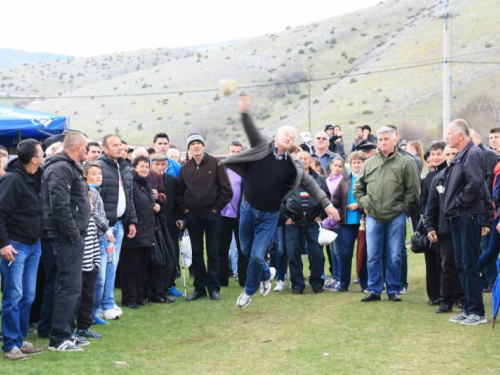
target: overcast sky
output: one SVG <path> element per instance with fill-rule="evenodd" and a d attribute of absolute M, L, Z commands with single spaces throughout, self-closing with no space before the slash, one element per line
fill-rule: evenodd
<path fill-rule="evenodd" d="M 249 0 L 245 1 L 231 0 L 196 1 L 192 0 L 147 0 L 133 1 L 97 0 L 40 0 L 36 1 L 17 0 L 2 2 L 0 9 L 2 15 L 0 25 L 0 48 L 10 48 L 36 52 L 48 52 L 82 57 L 148 48 L 167 47 L 176 47 L 205 44 L 212 44 L 230 40 L 253 37 L 283 31 L 288 26 L 298 26 L 376 5 L 381 0 L 352 0 L 348 1 L 318 0 L 287 1 L 279 0 Z"/>

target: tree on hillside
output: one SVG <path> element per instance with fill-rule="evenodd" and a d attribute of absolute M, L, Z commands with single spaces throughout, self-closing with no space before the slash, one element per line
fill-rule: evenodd
<path fill-rule="evenodd" d="M 491 128 L 500 126 L 500 104 L 494 97 L 483 95 L 482 96 L 478 96 L 473 99 L 457 112 L 455 118 L 462 118 L 467 121 L 470 127 L 475 129 L 482 134 L 483 138 L 488 135 L 489 131 Z"/>

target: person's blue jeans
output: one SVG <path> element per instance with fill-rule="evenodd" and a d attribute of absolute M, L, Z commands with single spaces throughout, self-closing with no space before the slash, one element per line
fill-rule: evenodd
<path fill-rule="evenodd" d="M 237 268 L 238 262 L 238 250 L 234 234 L 233 232 L 232 239 L 229 250 L 229 255 L 231 263 L 231 269 L 233 273 L 233 276 L 236 276 L 238 273 L 238 266 Z"/>
<path fill-rule="evenodd" d="M 276 255 L 276 273 L 277 271 L 276 277 L 278 281 L 284 281 L 287 269 L 286 258 L 286 248 L 287 250 L 286 241 L 286 227 L 283 223 L 283 225 L 277 225 L 277 232 Z"/>
<path fill-rule="evenodd" d="M 366 224 L 367 256 L 368 284 L 368 290 L 374 294 L 379 296 L 383 291 L 384 277 L 383 261 L 384 245 L 385 243 L 386 269 L 385 278 L 387 294 L 395 293 L 400 294 L 401 260 L 401 252 L 405 242 L 405 233 L 406 217 L 403 212 L 387 222 L 379 222 L 372 217 L 367 215 Z"/>
<path fill-rule="evenodd" d="M 340 278 L 341 288 L 349 289 L 350 282 L 351 278 L 352 262 L 354 251 L 354 245 L 358 235 L 359 228 L 359 224 L 344 224 L 340 226 L 339 236 L 338 238 L 340 250 L 340 257 L 341 261 L 340 266 Z"/>
<path fill-rule="evenodd" d="M 306 243 L 305 248 L 309 256 L 311 274 L 309 283 L 314 291 L 318 290 L 323 288 L 324 282 L 322 276 L 324 272 L 325 260 L 322 247 L 318 244 L 319 228 L 318 223 L 314 222 L 304 226 L 298 226 L 294 224 L 287 225 L 285 233 L 286 241 L 286 246 L 290 271 L 290 276 L 292 289 L 305 290 L 305 283 L 303 275 L 303 264 L 301 258 L 302 243 Z"/>
<path fill-rule="evenodd" d="M 408 258 L 406 245 L 404 243 L 404 245 L 401 250 L 401 268 L 400 285 L 400 289 L 407 288 L 408 288 Z M 405 228 L 404 238 L 406 238 L 406 225 Z"/>
<path fill-rule="evenodd" d="M 114 297 L 114 289 L 117 265 L 119 260 L 120 252 L 124 234 L 124 229 L 122 221 L 120 219 L 114 226 L 110 228 L 116 240 L 114 244 L 114 253 L 109 255 L 106 251 L 106 247 L 108 246 L 107 236 L 104 234 L 100 242 L 100 266 L 96 286 L 94 309 L 96 314 L 103 310 L 108 310 L 113 309 L 115 304 Z"/>
<path fill-rule="evenodd" d="M 38 336 L 44 338 L 49 336 L 51 329 L 53 302 L 54 291 L 56 282 L 57 268 L 57 261 L 52 244 L 49 240 L 41 240 L 41 256 L 40 261 L 42 264 L 45 276 L 45 280 L 43 290 L 43 295 L 38 326 Z"/>
<path fill-rule="evenodd" d="M 482 288 L 478 265 L 479 264 L 480 248 L 481 230 L 484 219 L 484 215 L 478 214 L 473 215 L 464 215 L 456 217 L 450 219 L 450 226 L 453 242 L 455 258 L 455 265 L 465 298 L 465 303 L 464 310 L 467 315 L 474 314 L 481 316 L 485 316 L 485 312 L 482 293 Z"/>
<path fill-rule="evenodd" d="M 11 240 L 9 242 L 17 252 L 15 259 L 9 267 L 9 262 L 1 257 L 0 266 L 0 270 L 4 284 L 2 303 L 2 320 L 3 342 L 2 348 L 4 352 L 8 352 L 14 347 L 21 347 L 23 344 L 23 340 L 27 337 L 29 328 L 29 318 L 31 307 L 35 297 L 36 282 L 38 266 L 41 253 L 41 245 L 39 239 L 34 245 L 30 245 Z"/>
<path fill-rule="evenodd" d="M 338 236 L 337 237 L 334 242 L 329 245 L 330 250 L 332 259 L 332 278 L 338 281 L 340 281 L 340 269 L 341 257 L 340 242 Z M 340 231 L 340 229 L 333 229 L 332 231 L 339 235 Z"/>
<path fill-rule="evenodd" d="M 240 223 L 239 230 L 242 252 L 249 260 L 247 272 L 247 279 L 244 292 L 248 295 L 253 295 L 259 288 L 261 282 L 270 279 L 270 271 L 265 262 L 265 252 L 269 244 L 275 233 L 279 216 L 279 211 L 270 212 L 262 211 L 252 207 L 246 200 L 243 199 L 240 210 Z"/>

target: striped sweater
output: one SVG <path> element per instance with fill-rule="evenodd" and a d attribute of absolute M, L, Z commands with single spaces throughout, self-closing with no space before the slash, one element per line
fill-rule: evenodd
<path fill-rule="evenodd" d="M 92 271 L 96 266 L 97 270 L 100 266 L 100 252 L 99 241 L 97 237 L 97 227 L 95 222 L 93 218 L 91 217 L 87 230 L 87 234 L 85 238 L 85 246 L 83 259 L 83 263 L 82 272 L 88 272 Z"/>

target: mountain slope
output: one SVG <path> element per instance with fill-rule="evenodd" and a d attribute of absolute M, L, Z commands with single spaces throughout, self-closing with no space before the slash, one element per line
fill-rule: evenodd
<path fill-rule="evenodd" d="M 231 139 L 244 139 L 236 110 L 237 95 L 225 98 L 218 93 L 217 84 L 221 78 L 232 77 L 253 96 L 252 112 L 258 125 L 270 136 L 280 125 L 289 124 L 308 131 L 308 75 L 310 79 L 311 129 L 313 133 L 328 123 L 340 123 L 348 133 L 347 140 L 352 139 L 355 126 L 366 123 L 376 126 L 390 123 L 420 130 L 423 138 L 431 139 L 440 137 L 442 81 L 440 60 L 442 55 L 442 21 L 437 16 L 444 2 L 431 0 L 392 0 L 364 10 L 248 40 L 233 42 L 203 50 L 177 49 L 145 50 L 94 57 L 0 69 L 0 92 L 25 97 L 33 95 L 56 98 L 42 100 L 20 99 L 0 99 L 2 103 L 69 115 L 71 128 L 80 129 L 98 139 L 106 133 L 117 132 L 130 143 L 148 146 L 156 132 L 164 131 L 183 149 L 186 135 L 196 130 L 206 137 L 208 150 L 223 151 Z M 453 60 L 460 61 L 453 64 L 453 108 L 455 112 L 479 95 L 489 95 L 499 100 L 500 65 L 485 62 L 500 62 L 498 10 L 495 0 L 454 0 L 453 5 Z"/>

